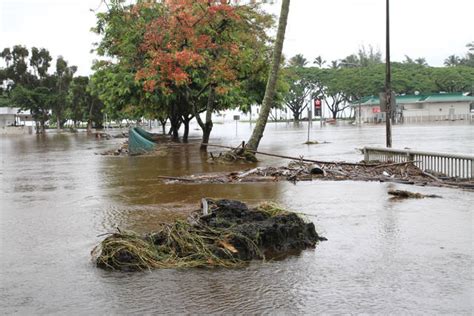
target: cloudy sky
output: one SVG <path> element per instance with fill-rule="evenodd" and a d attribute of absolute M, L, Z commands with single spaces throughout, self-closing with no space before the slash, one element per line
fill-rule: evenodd
<path fill-rule="evenodd" d="M 357 51 L 362 45 L 371 45 L 384 52 L 385 27 L 385 0 L 292 0 L 284 50 L 288 58 L 300 52 L 310 60 L 319 55 L 328 61 L 342 58 Z M 95 21 L 94 10 L 100 7 L 101 0 L 0 0 L 0 49 L 18 44 L 48 48 L 54 57 L 62 55 L 73 64 L 78 66 L 80 74 L 86 75 L 91 73 L 90 67 L 94 58 L 90 52 L 93 42 L 98 39 L 89 31 Z M 470 0 L 391 0 L 392 38 L 392 60 L 403 60 L 405 54 L 413 58 L 425 57 L 430 65 L 441 66 L 445 58 L 452 54 L 463 55 L 466 51 L 466 44 L 474 40 L 474 1 Z M 268 10 L 278 14 L 280 2 L 276 1 Z"/>

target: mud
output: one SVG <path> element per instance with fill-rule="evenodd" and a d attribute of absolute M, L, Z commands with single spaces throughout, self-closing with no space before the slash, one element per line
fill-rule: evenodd
<path fill-rule="evenodd" d="M 273 214 L 268 210 L 250 209 L 242 202 L 230 200 L 220 200 L 213 203 L 214 208 L 210 214 L 205 216 L 200 217 L 200 221 L 206 226 L 230 231 L 232 238 L 228 241 L 238 250 L 232 255 L 241 260 L 263 259 L 266 257 L 279 257 L 289 252 L 293 253 L 295 252 L 314 247 L 318 241 L 327 240 L 323 237 L 320 237 L 316 231 L 313 223 L 305 223 L 303 219 L 294 213 L 278 210 Z M 255 243 L 260 252 L 255 254 L 253 247 L 248 247 L 249 240 Z M 265 257 L 261 257 L 262 253 Z"/>

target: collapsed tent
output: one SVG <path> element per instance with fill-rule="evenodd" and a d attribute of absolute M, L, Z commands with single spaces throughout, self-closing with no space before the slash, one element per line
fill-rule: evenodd
<path fill-rule="evenodd" d="M 156 142 L 158 138 L 158 134 L 151 133 L 139 127 L 134 127 L 135 131 L 143 137 L 148 140 L 154 142 Z"/>
<path fill-rule="evenodd" d="M 138 127 L 132 127 L 129 131 L 128 145 L 129 155 L 136 155 L 145 153 L 150 152 L 155 150 L 157 144 L 154 139 L 154 134 L 148 132 Z"/>

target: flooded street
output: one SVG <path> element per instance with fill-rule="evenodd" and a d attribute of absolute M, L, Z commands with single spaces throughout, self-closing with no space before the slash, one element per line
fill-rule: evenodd
<path fill-rule="evenodd" d="M 457 189 L 409 186 L 391 183 L 359 182 L 250 183 L 244 184 L 168 185 L 160 184 L 157 175 L 177 176 L 219 171 L 235 170 L 252 167 L 208 164 L 198 150 L 199 133 L 193 125 L 191 144 L 172 147 L 168 153 L 154 157 L 114 157 L 97 154 L 118 147 L 123 139 L 99 140 L 84 134 L 49 134 L 44 137 L 28 136 L 0 136 L 1 165 L 0 181 L 0 314 L 121 314 L 192 313 L 250 314 L 263 313 L 313 314 L 318 313 L 471 314 L 473 310 L 473 213 L 474 193 Z M 329 239 L 313 249 L 280 261 L 256 262 L 245 268 L 232 270 L 220 269 L 159 270 L 141 273 L 121 273 L 98 270 L 91 261 L 90 251 L 103 238 L 98 235 L 120 228 L 146 232 L 154 231 L 157 223 L 184 216 L 191 209 L 197 208 L 201 197 L 238 199 L 253 205 L 265 200 L 274 200 L 292 210 L 309 214 L 319 233 Z M 321 129 L 316 122 L 311 132 L 311 139 L 329 143 L 309 146 L 303 144 L 307 139 L 307 127 L 283 123 L 268 125 L 259 151 L 324 160 L 358 161 L 363 158 L 357 149 L 365 145 L 384 146 L 384 126 L 327 126 Z M 446 152 L 474 153 L 474 125 L 444 123 L 440 125 L 394 126 L 393 147 Z M 249 123 L 215 124 L 211 140 L 214 144 L 235 145 L 248 138 L 252 128 Z M 391 201 L 386 193 L 390 189 L 403 189 L 422 193 L 442 195 L 443 199 L 430 199 Z M 289 161 L 259 156 L 261 165 L 284 165 Z"/>

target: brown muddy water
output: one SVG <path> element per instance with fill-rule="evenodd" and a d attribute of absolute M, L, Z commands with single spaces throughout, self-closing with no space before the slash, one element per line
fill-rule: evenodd
<path fill-rule="evenodd" d="M 155 157 L 108 157 L 95 154 L 118 146 L 119 140 L 97 140 L 84 134 L 51 134 L 44 137 L 28 136 L 0 137 L 1 161 L 0 180 L 0 314 L 134 314 L 181 313 L 255 314 L 266 313 L 311 314 L 319 313 L 471 314 L 473 310 L 473 211 L 474 193 L 455 189 L 405 186 L 397 184 L 354 182 L 258 183 L 219 185 L 162 185 L 157 182 L 157 175 L 181 175 L 241 168 L 208 164 L 192 144 L 174 148 L 166 155 Z M 120 273 L 97 270 L 91 262 L 90 251 L 102 238 L 97 235 L 113 230 L 117 227 L 145 232 L 153 230 L 157 222 L 170 220 L 198 206 L 198 199 L 205 197 L 238 199 L 254 204 L 264 200 L 274 200 L 291 209 L 313 215 L 308 217 L 327 241 L 297 256 L 278 261 L 253 263 L 247 268 L 231 270 L 219 269 L 162 270 L 140 273 Z M 303 145 L 307 136 L 306 127 L 283 124 L 269 124 L 261 149 L 269 152 L 322 159 L 361 160 L 356 149 L 364 145 L 384 145 L 384 126 L 343 126 L 313 127 L 311 139 L 331 142 L 323 145 Z M 474 152 L 474 125 L 445 124 L 438 126 L 395 126 L 393 144 L 398 148 L 408 147 L 428 150 Z M 236 131 L 234 124 L 215 125 L 213 143 L 236 144 L 250 134 L 250 124 L 241 123 Z M 416 192 L 442 195 L 442 199 L 391 201 L 386 193 L 390 189 L 406 189 Z M 261 157 L 263 164 L 282 164 L 286 161 Z"/>

